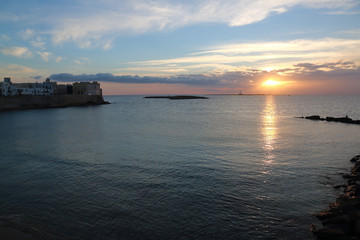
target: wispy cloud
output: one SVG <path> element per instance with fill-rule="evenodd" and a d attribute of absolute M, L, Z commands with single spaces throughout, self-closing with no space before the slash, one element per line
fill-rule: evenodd
<path fill-rule="evenodd" d="M 58 63 L 59 63 L 64 60 L 66 59 L 63 57 L 59 57 L 61 56 L 57 57 L 56 57 L 55 61 Z"/>
<path fill-rule="evenodd" d="M 89 63 L 90 61 L 90 59 L 84 57 L 80 57 L 80 58 L 74 60 L 74 63 L 81 66 L 85 66 L 84 65 Z"/>
<path fill-rule="evenodd" d="M 161 67 L 165 70 L 174 64 L 178 69 L 182 69 L 193 72 L 196 68 L 201 72 L 212 72 L 217 70 L 230 71 L 236 70 L 240 66 L 247 66 L 251 65 L 258 68 L 262 68 L 271 66 L 277 68 L 286 68 L 291 65 L 300 62 L 308 62 L 317 63 L 321 62 L 345 60 L 352 61 L 360 64 L 360 52 L 356 50 L 360 48 L 360 39 L 342 39 L 327 38 L 323 39 L 301 39 L 288 41 L 266 42 L 258 42 L 223 45 L 210 48 L 204 51 L 190 54 L 184 57 L 173 58 L 169 59 L 160 59 L 128 63 L 143 67 L 143 70 L 154 68 L 158 71 Z M 123 70 L 130 70 L 128 67 Z"/>
<path fill-rule="evenodd" d="M 352 49 L 356 48 L 360 46 L 360 39 L 345 39 L 325 38 L 323 39 L 300 39 L 287 41 L 269 42 L 261 42 L 245 43 L 225 45 L 219 46 L 207 51 L 196 53 L 193 54 L 196 55 L 211 53 L 234 54 L 264 53 L 285 52 L 305 52 L 336 50 L 347 48 Z"/>
<path fill-rule="evenodd" d="M 24 79 L 28 78 L 29 75 L 35 75 L 39 74 L 39 70 L 34 69 L 29 67 L 16 64 L 12 64 L 2 67 L 0 67 L 0 71 L 3 77 L 4 76 L 11 77 L 13 82 L 19 82 L 20 79 Z"/>
<path fill-rule="evenodd" d="M 21 72 L 26 73 L 35 73 L 36 71 L 35 69 L 28 67 L 20 65 L 14 64 L 12 64 L 7 66 L 3 68 L 1 68 L 1 70 L 2 72 L 13 73 Z"/>
<path fill-rule="evenodd" d="M 11 21 L 15 22 L 21 19 L 22 17 L 19 16 L 11 13 L 5 12 L 0 12 L 0 21 L 2 22 L 6 22 Z"/>
<path fill-rule="evenodd" d="M 28 29 L 24 30 L 20 32 L 20 36 L 25 40 L 29 40 L 29 39 L 33 38 L 35 33 L 33 29 Z"/>
<path fill-rule="evenodd" d="M 30 49 L 23 47 L 8 47 L 10 48 L 5 48 L 1 49 L 1 52 L 6 55 L 9 56 L 13 56 L 21 58 L 27 58 L 32 57 L 32 55 L 31 51 L 28 50 Z"/>
<path fill-rule="evenodd" d="M 109 50 L 113 47 L 112 42 L 110 39 L 109 41 L 108 41 L 103 45 L 103 49 L 105 50 Z"/>
<path fill-rule="evenodd" d="M 41 49 L 45 49 L 46 42 L 45 44 L 45 42 L 40 39 L 42 38 L 37 38 L 36 40 L 30 41 L 30 43 L 33 47 Z"/>
<path fill-rule="evenodd" d="M 343 33 L 349 34 L 360 35 L 360 28 L 358 29 L 354 29 L 345 31 L 341 31 L 340 34 L 345 34 Z"/>
<path fill-rule="evenodd" d="M 51 53 L 49 52 L 45 52 L 47 51 L 43 52 L 37 51 L 36 53 L 41 57 L 43 61 L 48 62 L 49 60 L 50 55 L 51 57 Z"/>
<path fill-rule="evenodd" d="M 11 40 L 11 39 L 8 35 L 4 34 L 3 33 L 0 37 L 0 41 L 5 42 L 7 42 Z"/>
<path fill-rule="evenodd" d="M 360 15 L 360 11 L 356 12 L 352 11 L 334 11 L 330 12 L 326 12 L 326 14 L 333 15 Z"/>
<path fill-rule="evenodd" d="M 102 45 L 99 43 L 110 34 L 137 34 L 149 31 L 162 31 L 169 30 L 185 26 L 204 23 L 222 23 L 232 27 L 236 27 L 254 23 L 263 20 L 272 15 L 284 13 L 296 6 L 300 6 L 308 8 L 320 8 L 341 10 L 349 8 L 357 4 L 357 0 L 322 0 L 318 1 L 304 0 L 274 0 L 270 1 L 256 0 L 229 0 L 225 1 L 211 0 L 195 0 L 190 2 L 168 1 L 164 0 L 142 1 L 134 1 L 127 0 L 123 1 L 92 1 L 91 5 L 86 2 L 87 6 L 92 5 L 93 8 L 86 7 L 86 13 L 81 11 L 77 14 L 73 14 L 69 15 L 65 14 L 57 16 L 54 24 L 54 28 L 49 32 L 52 34 L 52 41 L 56 44 L 61 44 L 70 41 L 74 42 L 82 48 L 89 48 L 100 45 L 105 49 L 108 49 L 108 44 Z M 78 9 L 82 9 L 81 5 Z"/>

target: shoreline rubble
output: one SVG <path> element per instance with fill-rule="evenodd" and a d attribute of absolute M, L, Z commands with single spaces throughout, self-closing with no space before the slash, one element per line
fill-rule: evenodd
<path fill-rule="evenodd" d="M 344 187 L 343 193 L 338 196 L 335 202 L 330 204 L 328 208 L 318 213 L 314 214 L 322 223 L 322 228 L 317 228 L 313 223 L 310 229 L 318 239 L 360 239 L 360 183 L 357 182 L 360 181 L 360 155 L 355 155 L 350 161 L 354 164 L 351 168 L 351 174 L 342 174 L 343 178 L 347 179 L 347 184 L 333 186 L 336 188 Z"/>
<path fill-rule="evenodd" d="M 349 116 L 341 117 L 330 117 L 322 118 L 318 115 L 310 115 L 312 116 L 301 117 L 297 117 L 299 118 L 312 120 L 319 121 L 336 122 L 346 123 L 351 124 L 359 124 L 360 126 L 360 120 L 354 120 L 348 117 Z"/>

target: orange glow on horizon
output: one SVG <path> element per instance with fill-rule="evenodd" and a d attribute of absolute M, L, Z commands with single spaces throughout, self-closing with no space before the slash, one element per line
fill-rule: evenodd
<path fill-rule="evenodd" d="M 311 86 L 307 83 L 302 83 L 292 79 L 291 80 L 282 78 L 281 79 L 275 78 L 268 78 L 265 80 L 260 82 L 254 90 L 258 92 L 264 93 L 267 94 L 296 94 L 300 93 L 302 88 L 307 88 Z"/>
<path fill-rule="evenodd" d="M 281 82 L 273 80 L 274 79 L 269 79 L 262 84 L 264 86 L 272 86 L 270 87 L 275 86 L 276 86 L 280 84 L 281 84 Z"/>

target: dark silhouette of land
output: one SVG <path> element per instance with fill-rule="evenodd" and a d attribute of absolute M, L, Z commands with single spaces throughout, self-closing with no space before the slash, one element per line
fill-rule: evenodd
<path fill-rule="evenodd" d="M 162 99 L 167 98 L 165 99 L 175 100 L 179 100 L 196 99 L 208 99 L 210 98 L 199 96 L 182 95 L 178 95 L 176 96 L 145 96 L 144 98 Z"/>
<path fill-rule="evenodd" d="M 318 115 L 311 115 L 313 116 L 299 117 L 302 118 L 311 120 L 320 121 L 337 122 L 352 124 L 360 124 L 360 120 L 354 120 L 348 117 L 348 116 L 336 118 L 337 117 L 330 117 L 322 118 Z"/>
<path fill-rule="evenodd" d="M 0 96 L 0 111 L 5 110 L 18 110 L 25 109 L 48 108 L 54 108 L 76 106 L 85 106 L 94 105 L 109 104 L 109 102 L 105 101 L 101 95 L 70 94 L 72 95 L 39 95 L 35 96 L 31 95 L 15 96 Z"/>

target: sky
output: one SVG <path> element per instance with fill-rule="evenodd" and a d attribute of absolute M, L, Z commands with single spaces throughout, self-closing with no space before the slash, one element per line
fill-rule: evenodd
<path fill-rule="evenodd" d="M 47 78 L 60 83 L 66 83 L 78 81 L 99 81 L 105 95 L 164 94 L 236 94 L 240 92 L 254 94 L 360 94 L 360 0 L 174 0 L 60 0 L 56 1 L 42 0 L 0 0 L 0 78 L 11 77 L 12 82 L 41 82 Z"/>

